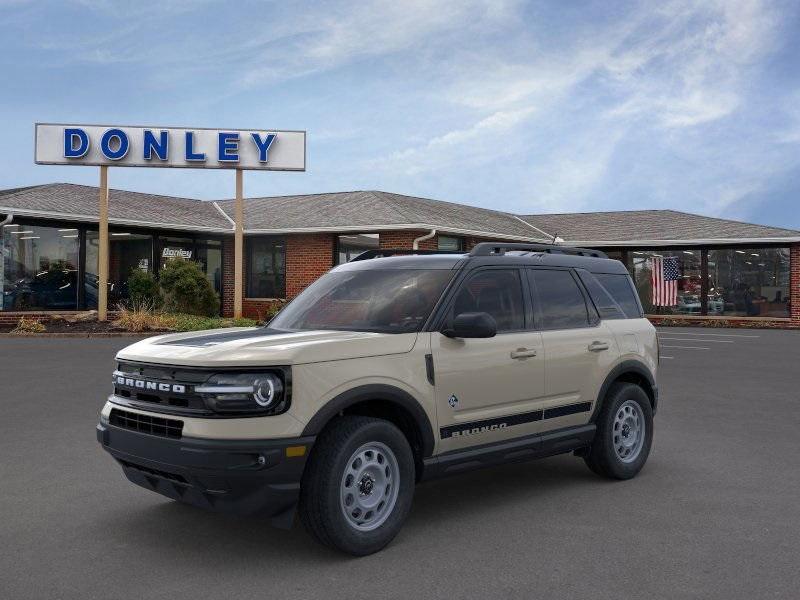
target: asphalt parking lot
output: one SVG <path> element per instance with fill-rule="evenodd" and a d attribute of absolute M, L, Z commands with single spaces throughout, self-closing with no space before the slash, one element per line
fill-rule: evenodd
<path fill-rule="evenodd" d="M 607 482 L 592 475 L 579 459 L 565 455 L 533 463 L 509 465 L 418 486 L 414 507 L 404 530 L 384 552 L 359 560 L 318 547 L 297 524 L 288 533 L 254 521 L 221 516 L 176 503 L 132 485 L 95 441 L 94 425 L 109 384 L 115 350 L 129 343 L 123 339 L 0 339 L 0 548 L 0 599 L 111 598 L 556 598 L 797 598 L 800 594 L 800 459 L 800 331 L 662 329 L 661 401 L 651 459 L 639 477 L 627 482 Z"/>

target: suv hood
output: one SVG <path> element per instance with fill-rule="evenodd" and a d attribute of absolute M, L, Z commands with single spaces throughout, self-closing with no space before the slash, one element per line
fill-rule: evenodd
<path fill-rule="evenodd" d="M 143 340 L 125 348 L 118 353 L 117 359 L 143 362 L 187 366 L 259 366 L 300 364 L 404 353 L 409 352 L 413 348 L 417 333 L 395 334 L 324 330 L 314 331 L 286 332 L 259 327 L 255 328 L 229 328 L 198 332 L 162 335 Z"/>

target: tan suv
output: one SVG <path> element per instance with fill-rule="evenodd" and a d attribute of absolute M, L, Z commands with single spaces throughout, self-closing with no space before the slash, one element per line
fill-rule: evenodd
<path fill-rule="evenodd" d="M 493 464 L 574 452 L 597 474 L 618 479 L 632 478 L 643 466 L 650 451 L 657 400 L 656 374 L 658 353 L 655 330 L 645 318 L 626 267 L 596 251 L 545 245 L 482 243 L 466 254 L 371 251 L 323 275 L 263 328 L 242 328 L 152 337 L 120 351 L 111 394 L 102 411 L 96 437 L 132 482 L 174 499 L 202 507 L 270 517 L 276 525 L 290 527 L 297 508 L 306 527 L 321 542 L 358 556 L 381 550 L 397 534 L 410 509 L 416 482 Z"/>

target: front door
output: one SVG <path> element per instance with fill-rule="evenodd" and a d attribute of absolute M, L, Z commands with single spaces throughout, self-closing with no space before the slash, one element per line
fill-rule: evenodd
<path fill-rule="evenodd" d="M 526 301 L 526 284 L 516 268 L 486 268 L 472 274 L 459 286 L 444 323 L 449 324 L 456 315 L 466 312 L 487 312 L 497 322 L 497 335 L 491 338 L 479 339 L 450 338 L 438 332 L 432 332 L 431 344 L 434 364 L 437 411 L 441 452 L 517 437 L 537 431 L 541 413 L 536 407 L 545 393 L 544 370 L 544 357 L 541 334 L 533 329 L 531 306 Z"/>

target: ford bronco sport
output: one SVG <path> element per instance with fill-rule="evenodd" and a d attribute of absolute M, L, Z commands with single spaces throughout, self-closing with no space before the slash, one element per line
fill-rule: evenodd
<path fill-rule="evenodd" d="M 297 509 L 308 531 L 323 543 L 357 556 L 376 552 L 392 540 L 408 515 L 416 482 L 486 465 L 573 452 L 597 474 L 614 479 L 630 479 L 642 469 L 651 447 L 658 396 L 656 382 L 658 351 L 654 327 L 646 320 L 626 267 L 596 251 L 545 245 L 481 243 L 468 253 L 370 251 L 330 271 L 300 294 L 266 326 L 158 336 L 131 345 L 118 353 L 112 393 L 102 411 L 96 437 L 132 482 L 179 501 L 208 508 L 269 517 L 279 526 L 290 527 Z"/>

